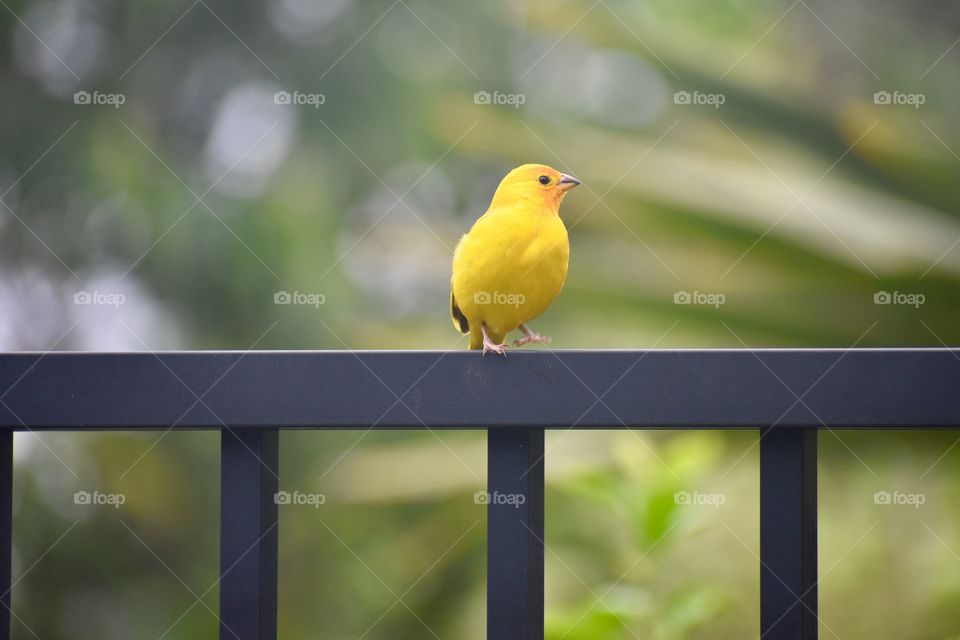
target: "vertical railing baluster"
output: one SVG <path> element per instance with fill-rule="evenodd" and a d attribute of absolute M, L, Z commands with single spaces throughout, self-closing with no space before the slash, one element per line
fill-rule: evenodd
<path fill-rule="evenodd" d="M 761 567 L 761 637 L 765 640 L 815 640 L 818 634 L 817 581 L 817 432 L 813 429 L 771 429 L 760 436 L 760 545 Z"/>
<path fill-rule="evenodd" d="M 488 473 L 487 640 L 542 640 L 544 631 L 544 429 L 489 429 L 488 434 Z"/>
<path fill-rule="evenodd" d="M 277 508 L 275 497 L 278 490 L 278 430 L 248 430 L 233 432 L 224 428 L 221 432 L 221 527 L 220 640 L 276 640 L 277 634 Z"/>
<path fill-rule="evenodd" d="M 0 595 L 0 640 L 8 640 L 11 636 L 11 593 L 12 531 L 13 458 L 13 443 L 14 435 L 12 431 L 0 431 Z"/>

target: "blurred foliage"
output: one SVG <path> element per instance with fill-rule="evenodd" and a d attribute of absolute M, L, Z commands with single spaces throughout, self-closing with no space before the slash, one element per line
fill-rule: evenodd
<path fill-rule="evenodd" d="M 960 253 L 959 6 L 945 0 L 905 2 L 587 0 L 463 3 L 278 0 L 120 3 L 110 0 L 10 0 L 0 10 L 0 202 L 0 350 L 63 349 L 463 348 L 446 312 L 451 248 L 486 205 L 502 174 L 521 162 L 546 162 L 585 180 L 562 208 L 573 241 L 570 274 L 564 294 L 535 326 L 562 348 L 939 345 L 960 340 Z M 547 637 L 553 640 L 726 638 L 758 636 L 757 458 L 755 433 L 561 432 L 548 436 Z M 16 638 L 214 637 L 218 596 L 218 481 L 216 433 L 17 435 L 14 630 Z M 324 505 L 281 508 L 281 638 L 484 637 L 484 513 L 471 496 L 484 486 L 485 446 L 480 433 L 297 433 L 282 436 L 282 483 L 287 490 L 325 494 Z M 821 433 L 821 632 L 824 638 L 951 638 L 960 634 L 956 440 L 952 434 Z M 73 504 L 73 492 L 97 490 L 127 497 L 118 509 Z M 878 490 L 926 496 L 920 507 L 876 505 Z M 674 304 L 681 291 L 724 295 L 724 305 Z M 124 296 L 119 306 L 74 303 L 81 292 Z M 724 497 L 724 504 L 677 504 L 677 491 Z M 313 294 L 322 304 L 274 304 L 278 292 Z M 923 304 L 874 304 L 881 292 L 923 297 Z M 516 104 L 482 104 L 478 91 Z"/>

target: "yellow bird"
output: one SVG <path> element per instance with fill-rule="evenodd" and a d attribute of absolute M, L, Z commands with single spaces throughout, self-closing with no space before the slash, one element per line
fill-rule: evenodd
<path fill-rule="evenodd" d="M 514 342 L 514 347 L 529 343 L 548 343 L 550 338 L 531 331 L 525 324 L 543 313 L 561 291 L 567 275 L 569 248 L 567 229 L 557 213 L 568 190 L 580 184 L 578 179 L 542 164 L 525 164 L 511 171 L 501 182 L 487 211 L 459 241 L 453 259 L 450 305 L 453 324 L 461 333 L 470 334 L 470 349 L 481 349 L 505 355 L 506 345 L 502 342 L 509 332 L 519 329 L 525 334 Z"/>

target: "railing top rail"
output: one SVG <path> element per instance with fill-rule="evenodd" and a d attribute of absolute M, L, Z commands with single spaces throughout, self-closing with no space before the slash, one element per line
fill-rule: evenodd
<path fill-rule="evenodd" d="M 593 354 L 626 353 L 640 355 L 647 353 L 702 353 L 707 354 L 730 353 L 831 353 L 840 355 L 851 352 L 865 353 L 918 352 L 953 353 L 960 359 L 960 346 L 954 347 L 857 347 L 853 348 L 831 347 L 768 347 L 746 348 L 729 347 L 713 348 L 665 348 L 641 349 L 617 348 L 593 349 L 539 349 L 535 347 L 525 347 L 521 350 L 510 350 L 508 355 L 526 357 L 541 353 L 572 354 L 586 353 Z M 264 349 L 254 350 L 190 349 L 186 350 L 135 351 L 106 351 L 66 350 L 50 351 L 34 350 L 0 351 L 0 358 L 11 356 L 123 356 L 148 354 L 193 356 L 200 355 L 228 355 L 263 354 L 309 356 L 336 354 L 440 354 L 474 353 L 463 349 L 367 349 L 363 350 L 343 349 Z"/>
<path fill-rule="evenodd" d="M 462 351 L 226 351 L 95 353 L 69 352 L 0 354 L 0 430 L 140 429 L 257 428 L 419 428 L 442 429 L 530 427 L 563 428 L 805 428 L 960 428 L 960 349 L 923 348 L 869 349 L 773 349 L 546 351 L 512 351 L 507 358 Z"/>

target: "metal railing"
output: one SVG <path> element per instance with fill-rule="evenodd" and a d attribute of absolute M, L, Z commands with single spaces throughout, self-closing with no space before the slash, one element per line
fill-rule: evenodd
<path fill-rule="evenodd" d="M 488 433 L 488 492 L 524 495 L 523 504 L 488 504 L 487 637 L 491 640 L 543 638 L 544 429 L 756 429 L 760 435 L 761 634 L 765 640 L 808 639 L 817 637 L 817 429 L 960 428 L 960 349 L 777 350 L 695 350 L 511 352 L 507 359 L 474 352 L 226 352 L 0 354 L 0 592 L 0 638 L 10 638 L 13 431 L 21 430 L 119 430 L 214 429 L 221 430 L 221 639 L 263 640 L 276 638 L 278 441 L 282 429 L 486 429 Z"/>

